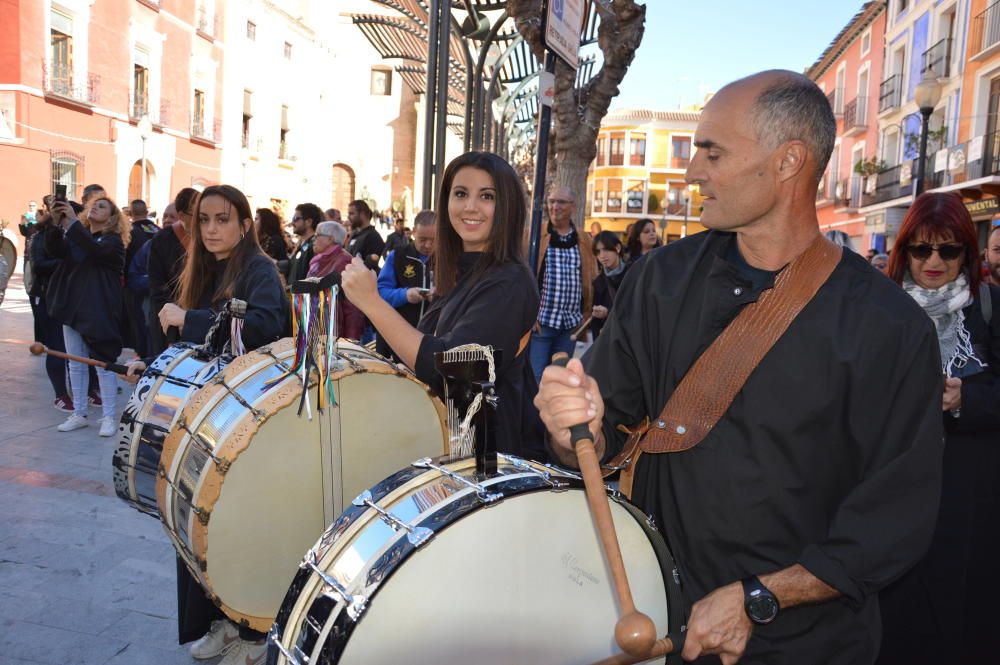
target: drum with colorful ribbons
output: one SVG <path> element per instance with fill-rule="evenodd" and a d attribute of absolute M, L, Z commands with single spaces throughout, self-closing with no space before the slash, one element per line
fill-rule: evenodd
<path fill-rule="evenodd" d="M 473 457 L 451 462 L 421 459 L 359 495 L 305 555 L 269 636 L 268 665 L 365 665 L 401 662 L 417 665 L 438 665 L 442 663 L 585 665 L 617 653 L 614 632 L 619 613 L 615 591 L 579 476 L 512 456 L 500 455 L 496 475 L 477 477 Z M 651 617 L 660 636 L 680 630 L 683 612 L 676 570 L 669 549 L 649 518 L 611 489 L 613 517 L 636 607 Z"/>
<path fill-rule="evenodd" d="M 297 352 L 292 339 L 285 339 L 237 358 L 191 398 L 165 444 L 157 490 L 161 518 L 183 561 L 217 604 L 231 619 L 258 630 L 268 631 L 304 552 L 358 492 L 418 455 L 440 455 L 448 446 L 444 405 L 410 373 L 353 343 L 338 341 L 329 378 L 322 387 L 336 400 L 320 412 L 315 402 L 306 410 L 301 379 L 294 374 L 276 382 L 292 365 Z"/>
<path fill-rule="evenodd" d="M 211 356 L 201 351 L 195 344 L 179 343 L 168 348 L 153 361 L 137 382 L 121 416 L 118 431 L 118 441 L 112 460 L 114 484 L 117 495 L 140 512 L 158 517 L 155 486 L 164 441 L 191 395 L 222 369 L 231 359 L 227 356 Z"/>

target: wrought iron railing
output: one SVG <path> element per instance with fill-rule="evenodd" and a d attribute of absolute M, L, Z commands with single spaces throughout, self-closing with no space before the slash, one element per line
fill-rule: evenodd
<path fill-rule="evenodd" d="M 880 113 L 900 106 L 901 102 L 902 80 L 902 75 L 896 74 L 880 83 L 879 108 Z"/>
<path fill-rule="evenodd" d="M 1000 43 L 1000 2 L 994 2 L 973 19 L 972 33 L 972 53 L 979 53 L 995 45 Z"/>
<path fill-rule="evenodd" d="M 844 107 L 844 92 L 843 88 L 836 88 L 828 94 L 827 97 L 835 115 L 836 116 L 841 116 L 844 110 L 843 105 Z"/>
<path fill-rule="evenodd" d="M 947 78 L 950 74 L 952 42 L 952 38 L 944 38 L 922 53 L 922 72 L 929 70 L 933 71 L 938 78 Z"/>
<path fill-rule="evenodd" d="M 845 132 L 854 129 L 867 128 L 867 96 L 860 96 L 845 105 L 844 112 L 844 123 L 843 125 Z"/>
<path fill-rule="evenodd" d="M 94 74 L 87 74 L 83 77 L 75 77 L 72 66 L 59 63 L 51 65 L 43 62 L 42 66 L 43 74 L 43 85 L 46 93 L 55 95 L 87 104 L 97 104 L 99 100 L 100 77 Z"/>

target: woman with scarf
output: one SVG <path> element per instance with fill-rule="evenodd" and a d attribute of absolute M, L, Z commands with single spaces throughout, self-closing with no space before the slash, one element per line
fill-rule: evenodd
<path fill-rule="evenodd" d="M 649 252 L 658 247 L 662 244 L 658 235 L 655 222 L 651 219 L 645 218 L 637 221 L 630 227 L 627 236 L 627 247 L 628 261 L 630 264 L 636 262 Z"/>
<path fill-rule="evenodd" d="M 316 229 L 313 242 L 314 255 L 310 262 L 307 274 L 308 278 L 322 278 L 333 272 L 342 273 L 351 262 L 352 257 L 343 246 L 347 235 L 347 229 L 342 225 L 333 221 L 319 223 Z M 337 300 L 337 326 L 338 336 L 354 340 L 360 340 L 364 326 L 364 317 L 354 304 L 340 296 Z"/>
<path fill-rule="evenodd" d="M 1000 617 L 1000 587 L 993 563 L 1000 541 L 1000 373 L 1000 289 L 982 283 L 980 255 L 973 221 L 959 196 L 948 193 L 925 193 L 917 199 L 905 218 L 889 262 L 888 275 L 903 287 L 934 321 L 938 333 L 943 377 L 942 410 L 946 433 L 941 501 L 934 539 L 923 561 L 880 595 L 885 636 L 878 663 L 995 662 L 992 628 Z"/>
<path fill-rule="evenodd" d="M 625 276 L 629 264 L 625 260 L 623 253 L 624 249 L 620 238 L 617 233 L 609 231 L 601 231 L 594 237 L 593 250 L 596 257 L 601 266 L 599 273 L 593 281 L 594 303 L 592 311 L 593 320 L 590 326 L 595 341 L 598 336 L 611 311 L 615 296 Z"/>
<path fill-rule="evenodd" d="M 545 461 L 541 422 L 532 401 L 538 390 L 525 349 L 538 313 L 539 300 L 536 282 L 522 255 L 522 240 L 527 210 L 518 175 L 508 163 L 493 153 L 469 152 L 454 159 L 445 170 L 435 210 L 440 215 L 433 254 L 435 299 L 415 328 L 378 294 L 375 274 L 357 257 L 342 273 L 345 294 L 367 316 L 398 357 L 441 397 L 444 383 L 435 368 L 434 354 L 468 344 L 491 346 L 503 353 L 496 364 L 496 391 L 499 401 L 496 434 L 497 451 Z"/>

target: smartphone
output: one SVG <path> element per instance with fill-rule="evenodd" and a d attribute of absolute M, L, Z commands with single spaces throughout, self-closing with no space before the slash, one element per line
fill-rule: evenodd
<path fill-rule="evenodd" d="M 430 289 L 424 288 L 418 288 L 418 293 L 423 296 L 430 294 Z"/>
<path fill-rule="evenodd" d="M 65 184 L 57 184 L 55 190 L 55 194 L 54 199 L 57 201 L 61 201 L 65 202 L 67 200 L 66 196 L 67 192 L 67 188 Z"/>

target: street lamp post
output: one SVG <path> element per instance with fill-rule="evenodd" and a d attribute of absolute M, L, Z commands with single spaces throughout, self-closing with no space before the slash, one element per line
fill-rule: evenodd
<path fill-rule="evenodd" d="M 141 173 L 141 197 L 143 201 L 148 203 L 147 198 L 147 173 L 146 150 L 146 143 L 152 134 L 153 129 L 151 121 L 148 114 L 144 114 L 138 122 L 138 129 L 142 144 Z"/>
<path fill-rule="evenodd" d="M 942 95 L 942 86 L 933 71 L 928 68 L 924 73 L 922 79 L 915 89 L 914 98 L 922 117 L 922 122 L 917 171 L 917 176 L 914 197 L 918 196 L 924 191 L 925 169 L 927 157 L 927 147 L 929 127 L 929 119 Z"/>
<path fill-rule="evenodd" d="M 690 217 L 693 194 L 697 187 L 695 184 L 688 184 L 684 192 L 685 200 L 685 215 L 682 227 L 681 237 L 686 238 L 688 231 L 688 218 Z"/>

